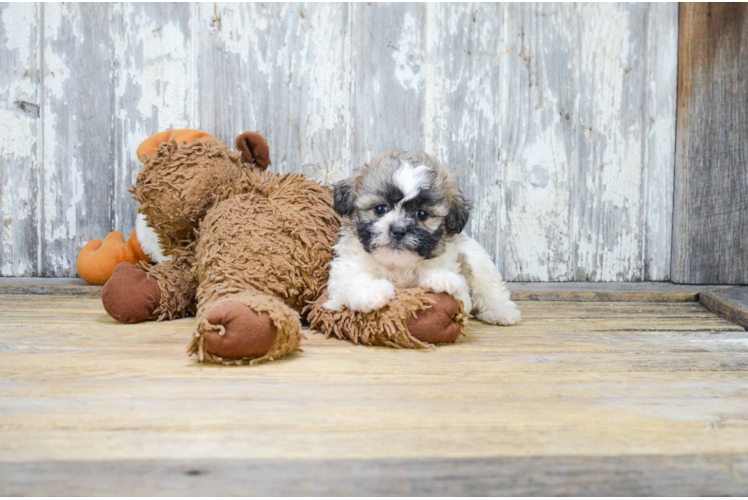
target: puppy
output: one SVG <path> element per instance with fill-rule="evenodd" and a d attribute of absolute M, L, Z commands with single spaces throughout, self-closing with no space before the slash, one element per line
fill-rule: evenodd
<path fill-rule="evenodd" d="M 470 207 L 449 172 L 434 158 L 424 153 L 413 153 L 397 150 L 388 150 L 357 170 L 356 175 L 335 185 L 334 203 L 336 210 L 343 220 L 328 283 L 328 300 L 323 307 L 336 311 L 346 307 L 355 311 L 367 312 L 381 308 L 394 298 L 396 288 L 424 287 L 438 293 L 445 292 L 462 302 L 464 309 L 488 324 L 510 325 L 519 322 L 521 316 L 490 257 L 477 242 L 461 233 L 468 220 Z"/>

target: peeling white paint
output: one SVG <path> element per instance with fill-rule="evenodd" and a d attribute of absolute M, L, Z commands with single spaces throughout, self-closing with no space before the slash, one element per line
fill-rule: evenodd
<path fill-rule="evenodd" d="M 475 205 L 467 231 L 489 249 L 508 280 L 622 280 L 669 278 L 677 64 L 677 5 L 418 4 L 223 4 L 169 5 L 118 4 L 98 8 L 109 31 L 94 33 L 86 22 L 91 8 L 70 4 L 0 6 L 0 50 L 17 62 L 43 60 L 44 89 L 36 76 L 0 72 L 0 96 L 12 105 L 0 105 L 0 157 L 32 168 L 29 176 L 3 176 L 2 207 L 14 220 L 2 234 L 2 275 L 32 273 L 36 264 L 22 258 L 26 226 L 34 228 L 38 200 L 44 266 L 50 274 L 71 275 L 77 251 L 87 237 L 104 237 L 111 225 L 126 232 L 134 221 L 134 204 L 126 192 L 140 166 L 133 151 L 149 135 L 168 128 L 200 127 L 229 142 L 243 130 L 258 130 L 268 137 L 275 171 L 303 172 L 327 184 L 346 177 L 351 169 L 386 147 L 424 148 L 456 168 L 459 181 Z M 74 133 L 90 112 L 81 93 L 94 86 L 111 89 L 113 114 L 96 137 L 78 137 Z M 83 63 L 95 40 L 100 61 L 112 61 L 111 72 L 97 82 Z M 111 206 L 90 206 L 95 176 L 100 176 L 102 192 L 115 194 Z M 38 132 L 44 135 L 41 192 L 35 186 Z M 98 209 L 114 213 L 111 224 L 90 222 Z M 11 104 L 18 99 L 32 103 L 29 114 Z M 85 164 L 93 150 L 103 164 Z M 44 47 L 38 47 L 38 29 L 44 29 Z M 33 117 L 35 103 L 41 105 L 41 117 Z"/>
<path fill-rule="evenodd" d="M 36 24 L 36 14 L 35 9 L 27 4 L 19 3 L 9 3 L 2 11 L 0 18 L 2 25 L 2 32 L 4 32 L 3 42 L 5 50 L 17 52 L 17 61 L 22 64 L 30 58 L 32 46 L 28 43 L 32 40 L 32 31 Z"/>
<path fill-rule="evenodd" d="M 263 6 L 222 3 L 220 4 L 206 4 L 207 9 L 202 9 L 203 22 L 212 27 L 213 35 L 220 38 L 222 48 L 229 53 L 239 56 L 242 63 L 252 65 L 252 71 L 264 75 L 271 74 L 272 59 L 268 58 L 268 54 L 262 52 L 263 40 L 269 34 L 270 26 L 268 19 L 258 11 Z M 282 49 L 278 55 L 278 62 L 284 55 Z"/>
<path fill-rule="evenodd" d="M 419 55 L 421 49 L 420 30 L 417 29 L 415 16 L 408 11 L 404 17 L 402 23 L 401 37 L 396 44 L 392 46 L 392 56 L 395 62 L 395 76 L 404 90 L 418 91 L 423 77 L 421 69 L 422 61 Z"/>
<path fill-rule="evenodd" d="M 29 118 L 19 111 L 4 109 L 0 108 L 0 155 L 4 158 L 12 158 L 17 157 L 22 158 L 27 157 L 33 154 L 36 143 L 36 125 L 35 120 Z"/>

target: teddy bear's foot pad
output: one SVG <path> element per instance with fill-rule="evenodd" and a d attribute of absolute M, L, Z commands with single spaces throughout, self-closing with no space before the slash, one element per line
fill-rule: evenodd
<path fill-rule="evenodd" d="M 149 318 L 159 305 L 161 299 L 159 286 L 155 279 L 143 270 L 130 263 L 124 262 L 116 266 L 111 278 L 105 284 L 102 291 L 102 300 L 104 308 L 111 317 L 120 322 L 129 324 L 143 321 Z"/>
<path fill-rule="evenodd" d="M 206 320 L 213 325 L 221 325 L 226 329 L 222 336 L 218 331 L 211 331 L 204 334 L 204 348 L 208 353 L 225 358 L 251 358 L 263 356 L 271 349 L 275 342 L 277 335 L 277 329 L 269 315 L 256 312 L 251 308 L 237 301 L 227 301 L 216 305 L 207 313 Z"/>
<path fill-rule="evenodd" d="M 431 307 L 419 312 L 417 317 L 408 319 L 407 326 L 411 335 L 421 341 L 431 343 L 453 343 L 457 341 L 462 330 L 462 325 L 454 319 L 460 308 L 459 301 L 445 293 L 429 293 L 425 295 L 437 302 Z"/>

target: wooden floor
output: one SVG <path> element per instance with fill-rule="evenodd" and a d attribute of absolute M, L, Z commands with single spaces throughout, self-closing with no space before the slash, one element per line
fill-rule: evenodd
<path fill-rule="evenodd" d="M 521 302 L 525 320 L 518 326 L 501 328 L 470 322 L 464 342 L 429 352 L 362 347 L 309 332 L 303 353 L 258 368 L 200 365 L 184 354 L 194 320 L 123 326 L 107 317 L 97 297 L 0 295 L 0 495 L 158 494 L 586 494 L 735 495 L 748 493 L 748 332 L 712 314 L 697 302 Z"/>

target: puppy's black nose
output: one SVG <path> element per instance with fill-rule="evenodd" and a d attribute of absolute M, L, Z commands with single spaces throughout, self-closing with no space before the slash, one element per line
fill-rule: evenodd
<path fill-rule="evenodd" d="M 390 228 L 390 232 L 393 239 L 399 240 L 403 238 L 406 232 L 405 228 L 400 226 L 394 226 Z"/>

